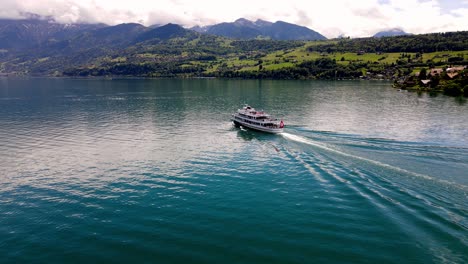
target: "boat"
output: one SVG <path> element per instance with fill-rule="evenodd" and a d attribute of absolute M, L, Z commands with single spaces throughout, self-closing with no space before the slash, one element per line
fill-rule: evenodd
<path fill-rule="evenodd" d="M 254 108 L 246 104 L 242 109 L 238 109 L 236 113 L 232 114 L 231 119 L 236 127 L 240 127 L 240 126 L 264 132 L 271 133 L 279 133 L 283 132 L 284 124 L 283 120 L 279 120 L 271 116 L 263 111 L 258 111 Z"/>

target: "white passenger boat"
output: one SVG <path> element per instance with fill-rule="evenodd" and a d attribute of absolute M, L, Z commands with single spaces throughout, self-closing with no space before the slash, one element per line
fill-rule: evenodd
<path fill-rule="evenodd" d="M 241 126 L 252 129 L 270 133 L 279 133 L 283 132 L 284 125 L 283 121 L 274 118 L 262 111 L 258 111 L 250 106 L 246 105 L 242 109 L 238 109 L 238 111 L 232 115 L 231 119 L 236 127 L 240 127 Z"/>

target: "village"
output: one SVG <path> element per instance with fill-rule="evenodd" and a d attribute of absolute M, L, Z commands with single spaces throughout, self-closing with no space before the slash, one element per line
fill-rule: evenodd
<path fill-rule="evenodd" d="M 431 69 L 422 68 L 418 73 L 417 71 L 412 74 L 399 78 L 394 81 L 394 87 L 403 90 L 437 92 L 442 92 L 447 95 L 454 96 L 468 96 L 468 71 L 466 66 L 460 65 L 451 65 L 444 68 L 429 68 Z"/>

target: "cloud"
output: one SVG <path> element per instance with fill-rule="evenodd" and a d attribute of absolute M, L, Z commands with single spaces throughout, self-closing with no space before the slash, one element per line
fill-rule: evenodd
<path fill-rule="evenodd" d="M 460 9 L 456 9 L 451 11 L 456 17 L 467 18 L 468 16 L 468 8 L 458 8 Z"/>
<path fill-rule="evenodd" d="M 2 2 L 2 7 L 0 10 L 0 16 L 1 18 L 14 19 L 21 18 L 21 16 L 19 12 L 20 8 L 17 3 L 16 1 L 12 1 L 6 0 L 3 4 Z"/>
<path fill-rule="evenodd" d="M 380 30 L 390 28 L 399 28 L 412 33 L 424 33 L 440 31 L 447 31 L 468 30 L 468 0 L 464 0 L 456 7 L 447 4 L 446 0 L 430 0 L 426 1 L 414 0 L 328 0 L 324 1 L 294 0 L 283 1 L 275 0 L 239 0 L 233 1 L 197 0 L 156 0 L 150 1 L 140 0 L 2 0 L 2 8 L 0 12 L 0 18 L 22 18 L 27 13 L 34 13 L 45 17 L 49 16 L 62 23 L 105 23 L 111 25 L 128 22 L 137 22 L 145 25 L 173 23 L 177 23 L 185 26 L 206 25 L 222 22 L 229 22 L 241 17 L 253 20 L 262 19 L 274 22 L 280 20 L 309 27 L 329 37 L 335 37 L 342 34 L 354 37 L 360 37 L 369 36 Z"/>

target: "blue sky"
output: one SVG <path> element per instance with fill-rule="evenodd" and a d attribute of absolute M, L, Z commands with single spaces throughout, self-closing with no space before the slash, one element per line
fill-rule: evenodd
<path fill-rule="evenodd" d="M 218 0 L 107 0 L 2 0 L 2 7 L 0 13 L 0 18 L 21 18 L 26 13 L 34 13 L 43 16 L 51 16 L 57 21 L 63 23 L 105 23 L 111 25 L 128 22 L 134 22 L 146 25 L 172 23 L 177 23 L 187 27 L 233 21 L 241 17 L 253 20 L 262 19 L 274 22 L 280 20 L 305 26 L 315 30 L 330 38 L 342 35 L 354 37 L 363 37 L 370 36 L 379 31 L 394 28 L 399 28 L 411 33 L 424 33 L 468 30 L 468 0 L 353 0 L 290 0 L 286 1 L 270 0 L 232 0 L 228 1 Z"/>

